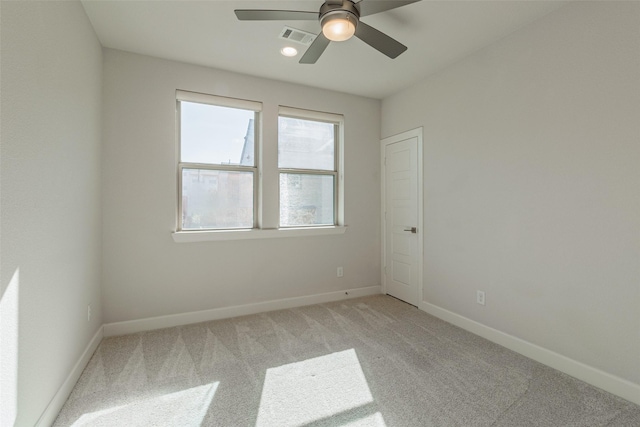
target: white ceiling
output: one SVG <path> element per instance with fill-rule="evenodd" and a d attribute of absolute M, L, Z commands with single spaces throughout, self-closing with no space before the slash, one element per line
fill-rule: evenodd
<path fill-rule="evenodd" d="M 362 18 L 363 22 L 375 27 L 408 46 L 408 50 L 393 61 L 356 38 L 340 43 L 331 43 L 315 65 L 302 65 L 297 62 L 307 47 L 282 40 L 278 36 L 284 25 L 315 33 L 319 32 L 319 23 L 311 21 L 264 22 L 260 21 L 238 21 L 233 11 L 240 8 L 256 8 L 318 11 L 323 0 L 278 1 L 274 0 L 250 1 L 239 0 L 229 1 L 111 1 L 84 0 L 83 5 L 102 45 L 106 47 L 242 73 L 381 99 L 417 82 L 429 75 L 564 5 L 563 1 L 450 1 L 425 0 L 393 10 Z M 287 44 L 294 46 L 301 52 L 294 58 L 286 58 L 278 52 Z"/>

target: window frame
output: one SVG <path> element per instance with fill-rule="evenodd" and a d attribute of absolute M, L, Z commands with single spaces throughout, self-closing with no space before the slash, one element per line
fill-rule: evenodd
<path fill-rule="evenodd" d="M 176 227 L 171 233 L 174 242 L 181 243 L 236 240 L 343 235 L 347 230 L 344 219 L 344 115 L 269 104 L 264 110 L 262 102 L 220 96 L 176 89 L 175 139 L 176 189 Z M 253 228 L 218 228 L 182 229 L 182 171 L 190 166 L 201 169 L 228 170 L 237 166 L 181 162 L 181 122 L 180 105 L 182 101 L 193 102 L 254 111 L 255 115 L 254 128 L 254 167 L 241 166 L 243 172 L 253 168 L 254 205 Z M 334 156 L 335 167 L 334 190 L 334 225 L 319 225 L 279 227 L 280 218 L 279 171 L 277 159 L 278 143 L 277 139 L 278 117 L 282 112 L 292 112 L 294 118 L 325 121 L 336 124 L 337 135 L 335 139 Z M 264 130 L 264 118 L 268 116 L 267 134 L 275 136 L 275 140 L 263 141 Z M 271 150 L 268 155 L 263 155 L 264 149 L 275 150 L 275 164 L 271 164 Z M 269 159 L 267 174 L 268 183 L 263 175 L 265 168 L 263 162 L 265 158 Z M 264 200 L 265 195 L 263 191 L 270 193 L 268 200 Z M 268 224 L 264 224 L 265 215 L 271 220 Z M 264 188 L 272 188 L 278 192 L 274 193 Z M 277 223 L 270 223 L 277 218 Z M 263 209 L 269 209 L 267 214 Z"/>
<path fill-rule="evenodd" d="M 260 166 L 259 152 L 262 105 L 260 102 L 218 96 L 180 90 L 176 90 L 176 137 L 177 179 L 177 195 L 178 199 L 176 221 L 176 233 L 189 232 L 250 230 L 258 228 L 259 220 L 258 216 L 259 212 L 259 190 Z M 188 162 L 182 161 L 181 152 L 182 147 L 181 134 L 182 121 L 181 116 L 181 102 L 197 103 L 227 108 L 241 109 L 254 112 L 254 142 L 253 152 L 254 166 L 232 165 Z M 214 228 L 188 229 L 183 228 L 183 169 L 207 170 L 233 172 L 252 173 L 253 177 L 253 219 L 251 227 Z"/>
<path fill-rule="evenodd" d="M 341 178 L 342 138 L 342 130 L 344 122 L 344 117 L 340 115 L 296 108 L 279 106 L 278 119 L 281 117 L 311 121 L 332 124 L 334 136 L 334 159 L 333 170 L 297 168 L 280 168 L 278 165 L 278 184 L 279 188 L 278 195 L 278 225 L 280 229 L 303 228 L 311 228 L 333 226 L 341 226 L 340 209 L 342 202 L 341 193 L 342 185 L 340 185 Z M 333 176 L 333 224 L 282 225 L 280 214 L 281 210 L 281 199 L 280 176 L 283 174 L 306 175 Z M 279 128 L 278 126 L 278 144 L 279 142 Z"/>

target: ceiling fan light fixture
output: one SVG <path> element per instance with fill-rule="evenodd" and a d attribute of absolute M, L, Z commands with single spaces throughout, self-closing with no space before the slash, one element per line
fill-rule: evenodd
<path fill-rule="evenodd" d="M 323 35 L 328 39 L 332 41 L 345 41 L 351 38 L 355 33 L 357 22 L 357 18 L 351 13 L 344 11 L 337 11 L 333 12 L 330 12 L 323 16 L 321 22 Z"/>

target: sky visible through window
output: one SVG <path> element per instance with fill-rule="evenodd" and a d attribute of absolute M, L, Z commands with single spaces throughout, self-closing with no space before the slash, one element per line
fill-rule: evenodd
<path fill-rule="evenodd" d="M 181 162 L 239 165 L 241 159 L 246 133 L 250 122 L 256 114 L 252 111 L 181 101 Z"/>

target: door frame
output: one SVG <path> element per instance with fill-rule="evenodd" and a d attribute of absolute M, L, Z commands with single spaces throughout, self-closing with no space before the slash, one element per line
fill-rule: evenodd
<path fill-rule="evenodd" d="M 420 310 L 424 302 L 423 294 L 424 282 L 423 284 L 424 244 L 424 219 L 423 210 L 424 194 L 423 171 L 424 160 L 423 155 L 423 127 L 419 127 L 402 133 L 387 137 L 381 140 L 380 152 L 381 178 L 381 228 L 382 232 L 381 269 L 381 286 L 383 295 L 387 293 L 386 278 L 386 220 L 385 216 L 386 198 L 386 161 L 385 154 L 387 146 L 401 141 L 415 137 L 417 138 L 417 149 L 418 163 L 417 167 L 418 217 L 418 234 L 417 232 L 418 260 L 418 307 Z"/>

